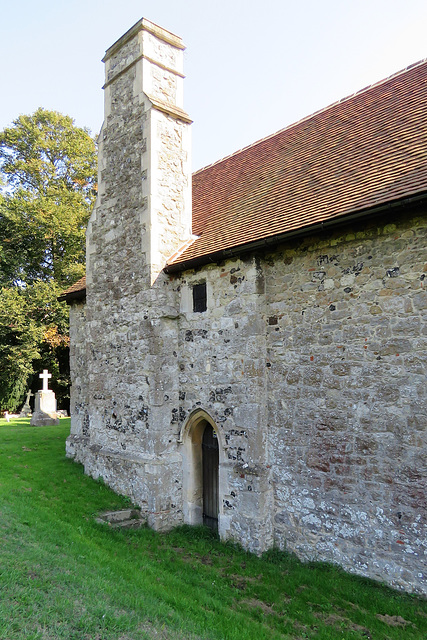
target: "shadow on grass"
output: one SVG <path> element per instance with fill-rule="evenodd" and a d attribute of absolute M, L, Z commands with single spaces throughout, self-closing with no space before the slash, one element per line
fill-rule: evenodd
<path fill-rule="evenodd" d="M 181 639 L 186 638 L 256 640 L 313 638 L 320 640 L 375 638 L 379 640 L 423 639 L 427 616 L 427 606 L 424 600 L 402 594 L 366 579 L 348 575 L 334 565 L 301 562 L 293 555 L 274 549 L 259 558 L 243 550 L 235 542 L 221 543 L 215 533 L 204 527 L 182 526 L 162 535 L 145 527 L 137 530 L 119 530 L 95 522 L 95 516 L 104 511 L 124 509 L 132 505 L 127 498 L 115 494 L 101 481 L 96 481 L 83 474 L 83 467 L 65 458 L 65 439 L 69 431 L 69 419 L 63 419 L 57 427 L 30 427 L 29 420 L 0 422 L 0 580 L 2 599 L 0 603 L 0 638 L 23 640 L 61 639 L 136 640 L 143 638 Z"/>

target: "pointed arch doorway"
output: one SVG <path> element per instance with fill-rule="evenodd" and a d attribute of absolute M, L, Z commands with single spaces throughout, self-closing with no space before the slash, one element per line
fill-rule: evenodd
<path fill-rule="evenodd" d="M 221 507 L 220 466 L 221 448 L 217 428 L 211 417 L 204 410 L 197 410 L 189 418 L 183 429 L 180 440 L 183 445 L 183 511 L 185 523 L 196 525 L 204 524 L 217 531 L 220 517 Z"/>

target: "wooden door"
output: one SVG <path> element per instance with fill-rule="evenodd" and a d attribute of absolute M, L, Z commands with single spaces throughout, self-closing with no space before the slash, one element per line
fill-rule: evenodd
<path fill-rule="evenodd" d="M 218 513 L 219 509 L 218 492 L 218 473 L 219 461 L 218 442 L 215 431 L 210 424 L 207 424 L 203 433 L 202 446 L 203 484 L 203 524 L 211 528 L 216 531 L 218 530 Z"/>

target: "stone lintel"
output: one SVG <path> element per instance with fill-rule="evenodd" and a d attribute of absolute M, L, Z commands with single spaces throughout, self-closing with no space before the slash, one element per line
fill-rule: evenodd
<path fill-rule="evenodd" d="M 176 119 L 184 122 L 190 124 L 193 122 L 185 111 L 176 106 L 168 104 L 164 102 L 159 100 L 151 95 L 146 94 L 148 98 L 152 104 L 153 108 L 166 114 Z"/>
<path fill-rule="evenodd" d="M 141 57 L 145 59 L 152 64 L 177 76 L 183 79 L 185 79 L 185 74 L 181 73 L 181 72 L 171 68 L 172 67 L 162 64 L 164 63 L 159 62 L 148 56 L 143 54 Z"/>
<path fill-rule="evenodd" d="M 158 67 L 169 72 L 170 73 L 184 79 L 185 75 L 180 72 L 169 67 L 149 57 L 144 54 L 141 54 L 133 60 L 126 66 L 118 72 L 105 83 L 102 87 L 102 89 L 106 89 L 109 86 L 118 78 L 128 71 L 131 67 L 138 63 L 140 60 L 144 59 Z"/>
<path fill-rule="evenodd" d="M 178 49 L 183 50 L 186 48 L 181 38 L 144 18 L 142 18 L 111 46 L 107 49 L 102 61 L 105 62 L 121 48 L 140 31 L 144 30 L 149 32 L 159 39 L 173 46 Z"/>

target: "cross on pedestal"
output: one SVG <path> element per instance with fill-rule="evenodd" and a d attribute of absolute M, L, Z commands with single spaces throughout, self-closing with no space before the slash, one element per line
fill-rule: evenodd
<path fill-rule="evenodd" d="M 48 379 L 52 377 L 52 374 L 50 374 L 49 375 L 48 370 L 44 369 L 42 374 L 39 374 L 39 376 L 43 381 L 43 391 L 48 391 Z"/>

